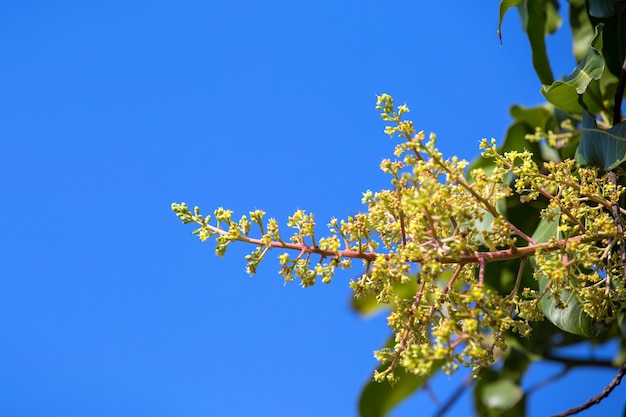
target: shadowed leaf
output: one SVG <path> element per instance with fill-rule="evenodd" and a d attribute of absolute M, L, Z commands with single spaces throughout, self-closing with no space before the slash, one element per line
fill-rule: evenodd
<path fill-rule="evenodd" d="M 607 0 L 588 0 L 589 10 L 589 19 L 593 26 L 603 25 L 605 34 L 605 44 L 603 48 L 603 53 L 607 67 L 612 74 L 619 77 L 626 50 L 626 27 L 623 20 L 626 16 L 626 6 L 623 1 Z"/>
<path fill-rule="evenodd" d="M 548 320 L 560 329 L 573 334 L 589 337 L 595 337 L 605 330 L 604 324 L 598 323 L 585 313 L 581 302 L 573 291 L 563 288 L 560 291 L 560 300 L 565 304 L 565 308 L 558 307 L 551 288 L 547 288 L 551 281 L 547 276 L 539 275 L 537 277 L 539 285 L 539 289 L 541 293 L 545 292 L 541 301 L 543 313 Z M 553 237 L 559 238 L 560 236 L 558 229 L 560 216 L 557 216 L 550 221 L 542 219 L 537 229 L 533 235 L 533 239 L 538 242 L 547 242 Z M 552 256 L 560 256 L 560 254 L 556 253 Z M 534 256 L 530 261 L 534 264 Z"/>
<path fill-rule="evenodd" d="M 594 37 L 594 29 L 589 19 L 587 9 L 586 0 L 570 0 L 569 15 L 570 24 L 574 40 L 573 47 L 573 51 L 577 62 L 581 62 L 587 54 L 588 48 Z"/>
<path fill-rule="evenodd" d="M 545 40 L 546 26 L 546 4 L 550 2 L 542 1 L 526 1 L 525 3 L 527 16 L 526 20 L 525 29 L 531 46 L 532 54 L 532 61 L 536 72 L 542 84 L 551 84 L 554 80 L 547 53 Z"/>
<path fill-rule="evenodd" d="M 583 165 L 592 165 L 607 170 L 614 169 L 626 160 L 626 121 L 606 130 L 602 130 L 598 128 L 595 118 L 590 114 L 584 111 L 582 134 L 579 147 L 576 156 L 576 161 Z"/>
<path fill-rule="evenodd" d="M 359 404 L 359 415 L 362 417 L 381 417 L 385 416 L 402 401 L 419 389 L 423 387 L 427 379 L 430 379 L 435 373 L 439 372 L 444 363 L 443 359 L 432 363 L 430 373 L 427 378 L 407 373 L 401 368 L 397 368 L 394 372 L 399 377 L 399 381 L 393 385 L 385 381 L 380 383 L 371 380 L 365 386 L 361 394 Z M 384 371 L 388 365 L 383 365 L 377 369 L 380 372 Z"/>

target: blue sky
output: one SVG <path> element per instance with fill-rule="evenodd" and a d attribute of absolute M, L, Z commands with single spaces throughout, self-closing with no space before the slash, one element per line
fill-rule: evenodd
<path fill-rule="evenodd" d="M 350 311 L 348 281 L 360 273 L 356 270 L 337 275 L 332 284 L 307 289 L 283 284 L 271 255 L 253 279 L 246 276 L 242 257 L 250 247 L 232 247 L 223 260 L 215 256 L 211 244 L 201 244 L 170 210 L 171 203 L 183 201 L 209 212 L 221 205 L 241 214 L 259 208 L 283 223 L 298 208 L 314 212 L 319 224 L 360 211 L 361 192 L 386 187 L 389 179 L 377 169 L 381 159 L 389 156 L 395 144 L 383 134 L 384 125 L 374 108 L 376 94 L 387 93 L 408 104 L 417 128 L 437 132 L 443 153 L 474 159 L 480 138 L 502 138 L 509 122 L 508 109 L 512 103 L 531 105 L 543 101 L 516 12 L 506 18 L 502 48 L 496 37 L 498 2 L 334 1 L 186 1 L 5 2 L 0 8 L 0 137 L 1 213 L 0 310 L 0 414 L 7 416 L 356 416 L 357 395 L 376 364 L 372 354 L 388 337 L 384 316 L 364 319 Z M 615 372 L 578 373 L 531 399 L 529 416 L 560 412 L 599 392 Z M 556 75 L 567 73 L 574 66 L 566 33 L 549 41 Z M 431 415 L 435 407 L 424 392 L 398 408 L 392 417 Z M 608 415 L 622 409 L 623 388 L 591 412 Z M 432 387 L 442 401 L 461 380 L 441 378 Z M 466 394 L 452 415 L 464 415 L 471 400 Z M 542 367 L 532 378 L 536 381 L 559 370 Z"/>

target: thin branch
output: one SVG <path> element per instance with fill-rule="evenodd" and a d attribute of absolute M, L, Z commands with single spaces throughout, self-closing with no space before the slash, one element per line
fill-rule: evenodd
<path fill-rule="evenodd" d="M 526 391 L 526 395 L 529 396 L 534 392 L 539 390 L 550 384 L 555 382 L 564 377 L 573 369 L 569 366 L 565 366 L 562 370 L 555 374 L 543 380 L 532 386 Z"/>
<path fill-rule="evenodd" d="M 485 259 L 479 259 L 479 277 L 478 284 L 481 288 L 483 286 L 485 273 Z"/>
<path fill-rule="evenodd" d="M 402 338 L 400 346 L 395 355 L 391 363 L 385 372 L 392 370 L 396 365 L 402 351 L 406 349 L 406 344 L 410 332 L 411 324 L 414 318 L 415 312 L 418 307 L 422 297 L 425 285 L 425 281 L 421 280 L 419 288 L 414 298 L 412 313 L 410 316 L 408 323 Z"/>
<path fill-rule="evenodd" d="M 548 251 L 562 250 L 567 247 L 567 243 L 587 243 L 600 241 L 612 237 L 612 235 L 599 233 L 594 235 L 582 235 L 554 241 L 536 243 L 531 245 L 487 252 L 475 252 L 457 256 L 443 256 L 437 257 L 437 261 L 442 264 L 456 264 L 463 265 L 472 263 L 489 262 L 525 258 L 534 255 L 537 250 Z M 362 259 L 368 261 L 374 261 L 382 254 L 372 251 L 365 253 L 352 250 L 324 250 L 314 246 L 297 243 L 290 243 L 279 241 L 272 241 L 268 243 L 259 238 L 252 238 L 241 236 L 233 240 L 246 242 L 251 244 L 289 250 L 300 251 L 330 257 L 338 257 Z M 213 234 L 228 235 L 228 231 L 206 223 L 198 223 L 210 230 Z M 417 263 L 421 262 L 422 258 L 407 259 L 407 262 Z"/>
<path fill-rule="evenodd" d="M 454 392 L 450 395 L 447 401 L 442 405 L 434 416 L 435 417 L 443 417 L 450 409 L 461 397 L 464 391 L 468 389 L 473 383 L 474 379 L 471 374 L 468 374 Z"/>
<path fill-rule="evenodd" d="M 537 243 L 532 238 L 522 231 L 510 221 L 500 214 L 497 210 L 488 200 L 484 198 L 467 182 L 465 178 L 461 176 L 457 177 L 455 176 L 457 183 L 469 192 L 476 200 L 480 202 L 491 215 L 497 218 L 502 218 L 512 232 L 525 240 L 531 244 Z M 454 174 L 439 158 L 437 158 L 433 155 L 429 155 L 443 170 L 449 174 Z"/>
<path fill-rule="evenodd" d="M 534 255 L 537 250 L 548 251 L 562 250 L 567 247 L 567 243 L 588 243 L 596 241 L 600 241 L 611 237 L 611 235 L 605 234 L 600 234 L 593 236 L 580 235 L 555 241 L 542 242 L 522 247 L 513 247 L 508 249 L 490 252 L 474 252 L 473 254 L 463 255 L 459 257 L 440 257 L 439 262 L 443 264 L 460 263 L 478 263 L 481 258 L 486 262 L 490 262 L 499 260 L 525 258 Z"/>
<path fill-rule="evenodd" d="M 542 187 L 538 187 L 537 190 L 539 193 L 557 204 L 561 210 L 561 212 L 565 214 L 574 224 L 578 225 L 579 229 L 582 233 L 586 233 L 586 229 L 582 223 L 563 205 L 561 201 L 557 199 L 563 189 L 559 186 L 559 192 L 556 197 L 549 193 Z"/>
<path fill-rule="evenodd" d="M 614 219 L 616 225 L 616 229 L 619 239 L 620 256 L 620 260 L 625 277 L 626 275 L 626 244 L 624 241 L 624 221 L 620 214 L 618 201 L 616 199 L 611 206 L 611 212 Z M 612 169 L 609 173 L 609 179 L 614 186 L 617 190 L 617 175 Z"/>
<path fill-rule="evenodd" d="M 604 398 L 608 397 L 613 390 L 619 385 L 622 379 L 626 373 L 626 364 L 625 362 L 615 377 L 611 381 L 602 391 L 602 392 L 588 400 L 588 401 L 581 405 L 570 409 L 562 413 L 555 415 L 551 417 L 565 417 L 576 414 L 582 411 L 586 410 L 595 405 L 600 403 Z"/>
<path fill-rule="evenodd" d="M 542 356 L 542 360 L 546 360 L 563 364 L 568 367 L 585 367 L 583 366 L 592 367 L 609 368 L 614 369 L 615 365 L 612 361 L 608 360 L 583 359 L 577 358 L 570 358 L 552 355 L 548 353 Z"/>

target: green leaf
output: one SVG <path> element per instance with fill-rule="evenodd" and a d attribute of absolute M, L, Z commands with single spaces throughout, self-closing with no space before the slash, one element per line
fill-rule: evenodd
<path fill-rule="evenodd" d="M 549 241 L 553 236 L 559 239 L 560 235 L 558 228 L 560 219 L 560 215 L 556 215 L 550 222 L 542 218 L 538 226 L 532 236 L 532 239 L 540 243 L 544 243 Z"/>
<path fill-rule="evenodd" d="M 541 81 L 546 84 L 552 82 L 553 78 L 546 50 L 545 39 L 545 34 L 549 34 L 553 33 L 561 26 L 562 20 L 558 13 L 559 3 L 555 0 L 534 0 L 530 1 L 518 0 L 501 0 L 499 7 L 499 21 L 497 34 L 502 44 L 502 22 L 507 11 L 512 7 L 520 6 L 523 2 L 523 7 L 519 8 L 523 23 L 524 30 L 526 31 L 531 45 L 533 64 L 536 71 Z"/>
<path fill-rule="evenodd" d="M 503 20 L 505 15 L 509 8 L 517 6 L 521 4 L 523 0 L 501 0 L 499 7 L 499 11 L 500 15 L 499 20 L 498 29 L 497 33 L 501 43 L 502 43 L 502 39 L 501 30 Z"/>
<path fill-rule="evenodd" d="M 432 362 L 431 371 L 427 377 L 422 377 L 407 373 L 402 368 L 398 368 L 393 372 L 399 377 L 399 381 L 393 385 L 386 381 L 378 383 L 372 380 L 366 384 L 361 394 L 359 402 L 359 415 L 362 417 L 382 417 L 386 415 L 401 402 L 412 394 L 417 390 L 423 387 L 428 379 L 432 377 L 436 372 L 439 372 L 444 362 L 443 360 Z M 388 365 L 383 365 L 377 369 L 380 372 L 384 371 Z"/>
<path fill-rule="evenodd" d="M 364 316 L 372 315 L 376 313 L 381 310 L 384 306 L 379 303 L 376 298 L 375 294 L 370 292 L 366 294 L 358 297 L 351 296 L 351 300 L 352 308 L 358 313 Z"/>
<path fill-rule="evenodd" d="M 489 383 L 484 386 L 481 393 L 481 401 L 489 408 L 504 411 L 512 408 L 523 398 L 523 392 L 520 386 L 509 379 L 502 379 Z"/>
<path fill-rule="evenodd" d="M 546 26 L 546 1 L 534 0 L 525 0 L 525 11 L 527 16 L 525 28 L 530 44 L 532 52 L 532 61 L 536 72 L 542 84 L 551 84 L 554 80 L 547 53 L 545 40 Z"/>
<path fill-rule="evenodd" d="M 601 323 L 597 322 L 585 313 L 581 302 L 573 291 L 563 288 L 560 291 L 560 300 L 565 304 L 565 308 L 559 308 L 553 295 L 551 288 L 547 289 L 550 279 L 542 275 L 537 276 L 540 292 L 545 293 L 541 301 L 543 313 L 549 321 L 562 330 L 570 333 L 587 337 L 596 337 L 605 330 L 605 326 Z M 550 221 L 542 219 L 540 223 L 532 237 L 536 242 L 548 242 L 552 237 L 561 238 L 558 229 L 560 216 L 557 216 Z M 554 253 L 553 256 L 560 257 L 560 253 Z M 530 262 L 535 263 L 534 257 L 532 257 Z"/>
<path fill-rule="evenodd" d="M 553 120 L 553 112 L 547 106 L 541 106 L 533 108 L 527 108 L 517 105 L 511 106 L 510 114 L 516 121 L 508 128 L 504 142 L 498 149 L 500 153 L 511 151 L 515 151 L 528 150 L 533 154 L 535 161 L 540 164 L 541 149 L 539 144 L 526 139 L 526 135 L 534 134 L 537 127 L 541 127 L 546 131 L 551 130 L 556 131 Z M 470 166 L 469 171 L 476 168 L 480 168 L 489 174 L 496 166 L 495 161 L 485 158 L 479 157 Z"/>
<path fill-rule="evenodd" d="M 589 47 L 594 37 L 594 28 L 589 19 L 587 8 L 586 0 L 569 0 L 569 17 L 573 38 L 573 45 L 574 55 L 577 62 L 581 62 L 586 55 Z"/>
<path fill-rule="evenodd" d="M 626 340 L 626 310 L 622 310 L 619 315 L 618 320 L 618 322 L 622 336 L 622 338 Z"/>
<path fill-rule="evenodd" d="M 612 74 L 619 77 L 622 69 L 626 47 L 626 27 L 624 24 L 624 19 L 626 11 L 624 2 L 612 0 L 588 0 L 589 12 L 589 19 L 593 26 L 603 25 L 605 34 L 605 44 L 602 50 L 607 67 Z"/>
<path fill-rule="evenodd" d="M 551 290 L 546 294 L 542 300 L 542 307 L 544 314 L 548 319 L 551 322 L 562 330 L 571 333 L 587 337 L 596 337 L 604 330 L 604 326 L 597 323 L 584 312 L 582 304 L 574 292 L 562 288 L 560 296 L 561 301 L 566 304 L 565 308 L 558 308 L 554 299 L 551 295 Z M 544 291 L 547 286 L 539 284 L 540 291 Z M 543 282 L 547 284 L 548 279 L 544 277 Z"/>
<path fill-rule="evenodd" d="M 553 111 L 548 104 L 535 107 L 525 107 L 518 105 L 511 106 L 510 113 L 517 121 L 525 123 L 532 128 L 541 127 L 545 130 L 546 126 L 554 116 Z"/>
<path fill-rule="evenodd" d="M 594 17 L 599 18 L 606 18 L 614 16 L 617 12 L 617 6 L 615 0 L 589 0 L 589 14 Z"/>
<path fill-rule="evenodd" d="M 389 306 L 379 303 L 376 297 L 376 295 L 371 292 L 359 297 L 351 297 L 352 308 L 358 313 L 362 315 L 371 315 L 376 313 L 382 309 Z M 403 284 L 400 283 L 394 284 L 394 293 L 405 299 L 413 298 L 418 290 L 419 286 L 416 280 L 411 280 L 410 282 Z"/>
<path fill-rule="evenodd" d="M 592 165 L 607 170 L 612 170 L 626 160 L 626 122 L 622 122 L 607 130 L 602 130 L 598 128 L 595 118 L 590 114 L 584 111 L 582 133 L 578 150 L 576 156 L 576 161 L 582 165 Z"/>
<path fill-rule="evenodd" d="M 524 393 L 517 382 L 503 375 L 501 371 L 497 371 L 492 368 L 482 368 L 479 373 L 479 378 L 475 385 L 473 394 L 476 410 L 475 414 L 484 417 L 525 417 L 525 408 Z"/>
<path fill-rule="evenodd" d="M 559 16 L 558 11 L 560 6 L 558 0 L 548 0 L 545 4 L 545 11 L 546 19 L 545 30 L 545 34 L 552 34 L 560 28 L 562 24 L 562 18 Z"/>
<path fill-rule="evenodd" d="M 545 98 L 555 106 L 567 112 L 578 114 L 582 113 L 582 107 L 579 102 L 579 96 L 585 94 L 589 88 L 590 93 L 583 97 L 584 102 L 590 112 L 595 114 L 603 108 L 602 95 L 597 81 L 601 78 L 605 67 L 605 63 L 600 51 L 602 47 L 602 27 L 596 28 L 596 35 L 588 51 L 586 56 L 576 67 L 571 74 L 562 80 L 556 81 L 548 85 L 543 85 L 541 91 Z"/>
<path fill-rule="evenodd" d="M 503 352 L 504 358 L 503 364 L 500 370 L 501 375 L 518 384 L 521 382 L 526 372 L 532 364 L 532 361 L 528 354 L 523 351 L 523 349 L 517 348 L 509 345 L 507 352 Z"/>

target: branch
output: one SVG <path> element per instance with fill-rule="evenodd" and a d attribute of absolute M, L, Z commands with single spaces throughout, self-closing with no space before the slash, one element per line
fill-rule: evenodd
<path fill-rule="evenodd" d="M 530 387 L 526 392 L 526 396 L 529 396 L 536 391 L 537 391 L 550 384 L 555 382 L 564 377 L 573 369 L 569 366 L 565 366 L 562 370 L 555 374 L 545 379 Z"/>
<path fill-rule="evenodd" d="M 534 255 L 538 250 L 553 251 L 566 248 L 568 243 L 587 243 L 600 241 L 612 237 L 608 234 L 598 234 L 590 236 L 582 235 L 554 241 L 536 243 L 531 245 L 487 252 L 476 252 L 460 256 L 438 256 L 436 260 L 442 264 L 456 264 L 463 265 L 473 263 L 481 264 L 490 262 L 524 258 Z M 236 240 L 256 245 L 274 248 L 300 251 L 325 257 L 338 257 L 362 259 L 369 262 L 375 261 L 380 254 L 373 251 L 365 252 L 350 250 L 323 250 L 316 246 L 299 243 L 289 243 L 281 241 L 274 241 L 266 242 L 259 238 L 252 238 L 239 236 Z M 197 222 L 202 226 L 208 228 L 213 234 L 228 235 L 228 231 L 206 223 Z M 407 262 L 420 263 L 422 259 L 407 259 Z"/>
<path fill-rule="evenodd" d="M 471 374 L 466 376 L 462 382 L 457 388 L 449 397 L 447 401 L 441 406 L 437 412 L 434 417 L 443 417 L 450 409 L 461 397 L 464 392 L 474 383 L 474 379 Z"/>
<path fill-rule="evenodd" d="M 615 365 L 612 361 L 608 360 L 581 359 L 577 358 L 569 358 L 551 355 L 552 354 L 546 354 L 542 356 L 543 360 L 560 363 L 569 367 L 590 367 L 609 368 L 614 369 Z"/>
<path fill-rule="evenodd" d="M 481 203 L 490 214 L 496 218 L 502 218 L 512 232 L 525 240 L 531 244 L 537 243 L 534 240 L 516 226 L 508 219 L 501 215 L 497 210 L 488 200 L 484 198 L 468 183 L 464 177 L 460 176 L 461 177 L 456 177 L 458 184 L 470 193 L 475 199 Z M 455 175 L 439 158 L 432 154 L 428 154 L 444 171 L 450 175 Z"/>
<path fill-rule="evenodd" d="M 617 374 L 607 386 L 603 389 L 601 393 L 579 406 L 570 409 L 562 413 L 555 415 L 551 417 L 565 417 L 576 414 L 587 409 L 588 409 L 594 405 L 599 404 L 604 398 L 608 397 L 613 390 L 619 385 L 622 379 L 626 373 L 626 363 L 624 363 Z"/>

